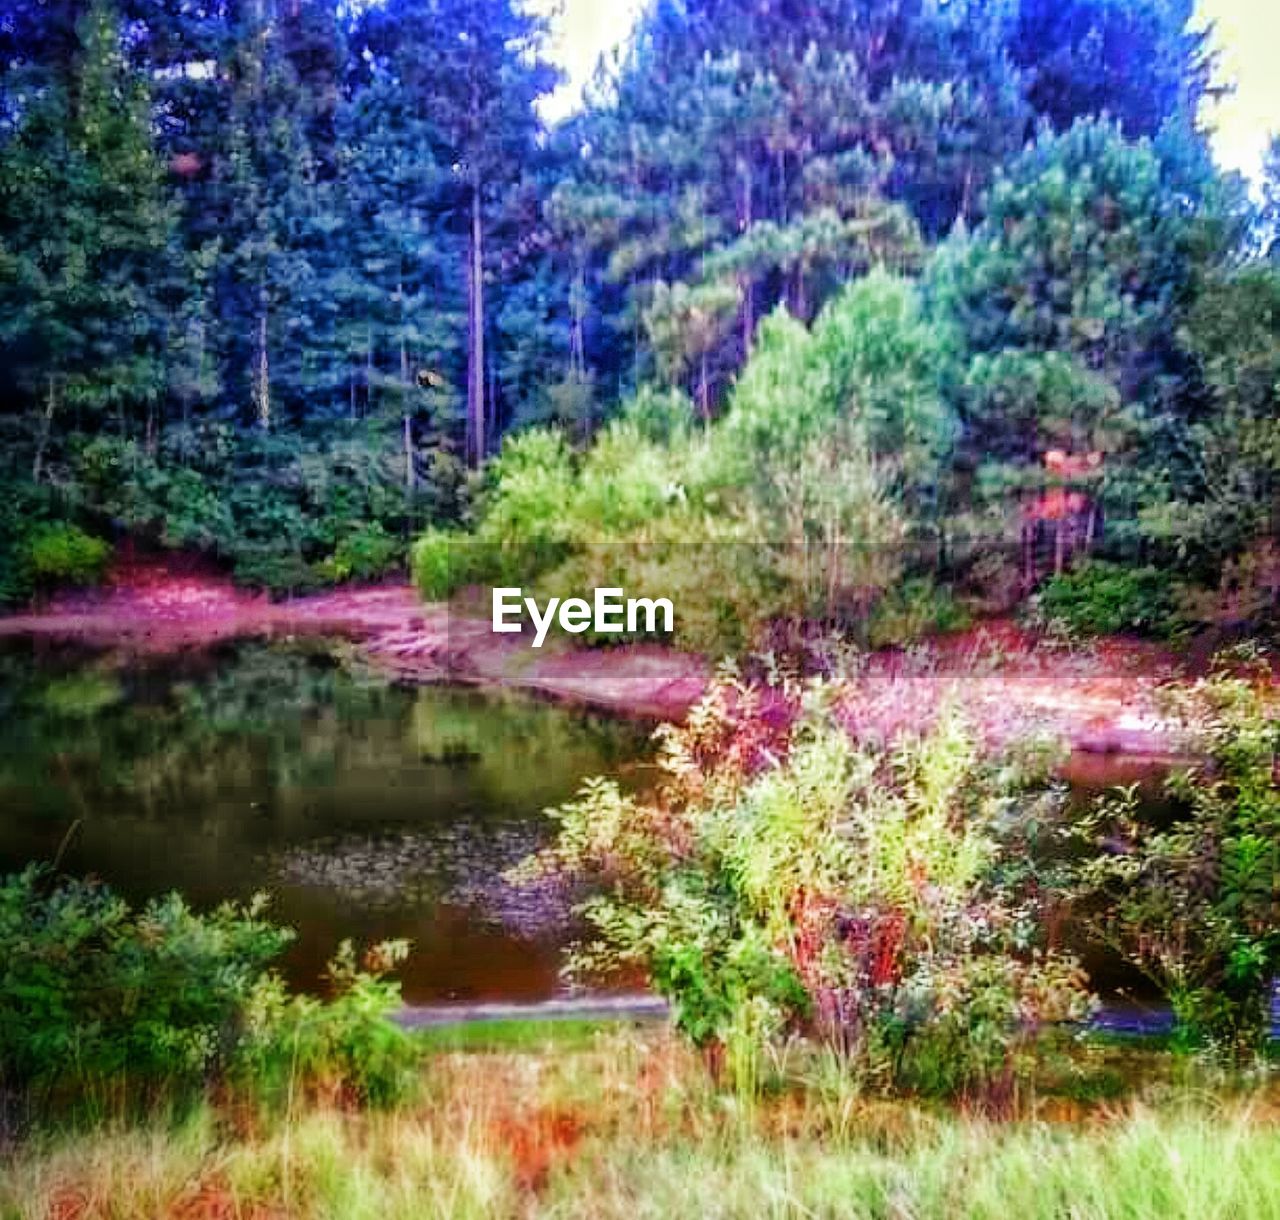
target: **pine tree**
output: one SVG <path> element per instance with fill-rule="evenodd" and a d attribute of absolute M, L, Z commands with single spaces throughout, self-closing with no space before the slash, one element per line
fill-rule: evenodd
<path fill-rule="evenodd" d="M 1008 478 L 1038 480 L 1049 452 L 1099 456 L 1113 492 L 1132 493 L 1123 475 L 1148 448 L 1169 407 L 1168 400 L 1182 369 L 1173 338 L 1195 270 L 1192 261 L 1198 217 L 1183 196 L 1169 188 L 1164 167 L 1150 141 L 1127 142 L 1115 124 L 1084 119 L 1060 136 L 1047 132 L 998 181 L 990 195 L 986 219 L 969 235 L 959 235 L 933 260 L 927 282 L 935 316 L 956 325 L 966 350 L 959 390 L 965 428 L 962 464 L 985 469 L 996 492 Z"/>
<path fill-rule="evenodd" d="M 717 345 L 696 361 L 698 381 L 724 385 L 750 351 L 757 321 L 781 299 L 802 318 L 811 318 L 846 277 L 882 260 L 906 267 L 920 251 L 911 212 L 929 234 L 946 230 L 957 216 L 974 218 L 994 166 L 1020 143 L 1028 119 L 1018 77 L 1003 52 L 1010 23 L 1006 5 L 976 3 L 941 6 L 917 0 L 845 0 L 763 6 L 745 0 L 693 0 L 657 5 L 643 18 L 611 93 L 567 132 L 579 151 L 574 178 L 557 194 L 577 198 L 566 210 L 596 219 L 588 289 L 598 306 L 610 312 L 612 347 L 667 334 L 672 285 L 684 284 L 683 294 L 737 287 L 737 326 L 716 327 Z M 599 353 L 606 381 L 621 381 L 622 369 L 608 350 Z M 648 367 L 645 351 L 632 358 L 638 376 Z M 657 353 L 667 370 L 670 354 Z"/>
<path fill-rule="evenodd" d="M 553 85 L 554 76 L 539 57 L 543 25 L 509 0 L 429 0 L 425 3 L 394 3 L 370 12 L 360 32 L 362 42 L 405 87 L 419 96 L 435 130 L 437 161 L 452 168 L 453 181 L 448 203 L 459 250 L 467 301 L 466 427 L 468 460 L 477 465 L 490 452 L 495 411 L 490 388 L 492 373 L 491 332 L 493 305 L 490 279 L 501 281 L 502 267 L 490 245 L 493 231 L 521 185 L 524 167 L 534 159 L 538 126 L 533 102 Z"/>
<path fill-rule="evenodd" d="M 1026 94 L 1034 110 L 1061 131 L 1081 117 L 1108 115 L 1130 138 L 1154 137 L 1167 122 L 1178 121 L 1195 128 L 1203 101 L 1215 93 L 1211 83 L 1213 64 L 1207 31 L 1189 29 L 1195 16 L 1195 0 L 1021 0 L 1011 48 L 1014 60 L 1026 74 Z"/>
<path fill-rule="evenodd" d="M 1262 187 L 1262 205 L 1259 218 L 1261 246 L 1268 257 L 1275 259 L 1280 252 L 1280 136 L 1273 136 L 1268 145 L 1264 160 L 1264 175 Z"/>
<path fill-rule="evenodd" d="M 144 81 L 124 60 L 118 18 L 106 3 L 97 3 L 79 24 L 80 56 L 72 87 L 51 86 L 27 111 L 19 131 L 4 148 L 0 179 L 0 341 L 28 404 L 39 400 L 42 414 L 33 472 L 38 481 L 51 432 L 63 407 L 100 414 L 111 409 L 121 431 L 131 433 L 140 409 L 145 412 L 147 439 L 152 442 L 166 385 L 165 348 L 171 308 L 163 298 L 164 287 L 181 275 L 175 238 L 177 213 L 152 142 L 150 99 Z"/>
<path fill-rule="evenodd" d="M 432 129 L 421 111 L 420 100 L 396 80 L 378 71 L 343 104 L 337 120 L 339 227 L 329 238 L 327 292 L 337 319 L 333 333 L 337 364 L 346 377 L 345 408 L 351 419 L 394 430 L 399 440 L 405 494 L 412 502 L 434 476 L 425 463 L 451 460 L 458 386 L 462 382 L 464 355 L 461 342 L 462 299 L 454 284 L 451 240 L 440 214 L 440 201 L 451 175 L 432 158 Z"/>
<path fill-rule="evenodd" d="M 222 357 L 234 407 L 247 413 L 264 433 L 283 420 L 300 418 L 331 403 L 343 378 L 334 372 L 332 355 L 333 303 L 325 290 L 322 262 L 336 224 L 331 176 L 323 168 L 328 151 L 311 143 L 322 102 L 303 89 L 289 55 L 282 21 L 268 0 L 251 0 L 239 29 L 230 71 L 232 80 L 227 129 L 217 168 L 217 181 L 225 199 L 218 293 Z"/>

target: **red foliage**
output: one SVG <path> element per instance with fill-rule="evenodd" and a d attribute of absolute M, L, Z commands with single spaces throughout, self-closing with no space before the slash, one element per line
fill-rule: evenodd
<path fill-rule="evenodd" d="M 492 1126 L 497 1144 L 510 1152 L 516 1184 L 521 1190 L 530 1193 L 537 1193 L 544 1189 L 554 1169 L 569 1162 L 583 1137 L 585 1125 L 579 1115 L 556 1109 L 539 1109 L 525 1115 L 498 1118 Z"/>

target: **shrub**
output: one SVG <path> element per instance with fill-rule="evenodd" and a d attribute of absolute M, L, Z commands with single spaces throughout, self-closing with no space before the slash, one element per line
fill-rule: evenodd
<path fill-rule="evenodd" d="M 695 431 L 687 398 L 643 389 L 585 453 L 574 453 L 559 434 L 540 429 L 508 441 L 490 471 L 491 483 L 478 503 L 473 539 L 486 550 L 484 564 L 456 563 L 446 536 L 430 534 L 414 552 L 419 585 L 428 597 L 447 595 L 474 578 L 522 587 L 540 581 L 555 594 L 580 593 L 582 574 L 611 573 L 609 582 L 647 596 L 679 596 L 678 644 L 713 653 L 736 650 L 764 635 L 778 618 L 864 623 L 871 604 L 899 578 L 910 523 L 903 504 L 930 505 L 938 495 L 938 471 L 955 429 L 938 390 L 950 349 L 925 323 L 914 288 L 907 282 L 876 274 L 853 286 L 810 329 L 780 308 L 763 323 L 724 418 Z M 726 546 L 732 555 L 716 559 L 713 552 Z"/>
<path fill-rule="evenodd" d="M 312 590 L 321 584 L 321 573 L 299 553 L 275 548 L 269 545 L 240 547 L 233 566 L 236 581 L 247 586 L 259 588 L 277 596 L 288 596 Z"/>
<path fill-rule="evenodd" d="M 225 1062 L 236 1041 L 240 1016 L 271 962 L 291 935 L 263 920 L 261 900 L 247 906 L 225 905 L 207 915 L 194 914 L 176 894 L 136 910 L 102 886 L 91 882 L 55 881 L 45 869 L 33 867 L 0 883 L 0 1078 L 9 1089 L 54 1089 L 63 1082 L 100 1080 L 127 1072 L 132 1078 L 191 1085 Z"/>
<path fill-rule="evenodd" d="M 1098 560 L 1089 560 L 1071 571 L 1051 578 L 1036 596 L 1033 613 L 1041 623 L 1062 628 L 1071 634 L 1100 635 L 1128 632 L 1166 636 L 1178 626 L 1175 591 L 1167 574 L 1151 567 L 1133 568 Z"/>
<path fill-rule="evenodd" d="M 132 533 L 151 536 L 168 547 L 198 547 L 211 551 L 231 545 L 236 537 L 234 516 L 227 499 L 209 474 L 172 462 L 166 462 L 136 442 L 100 435 L 87 442 L 74 444 L 71 466 L 74 493 L 86 511 L 105 517 Z"/>
<path fill-rule="evenodd" d="M 868 626 L 868 641 L 873 648 L 907 644 L 930 634 L 958 631 L 969 625 L 970 618 L 963 608 L 957 604 L 950 590 L 938 587 L 928 580 L 908 579 L 890 589 L 875 605 Z"/>
<path fill-rule="evenodd" d="M 390 1019 L 402 1003 L 399 984 L 386 977 L 405 958 L 409 948 L 406 941 L 390 941 L 373 946 L 358 963 L 351 941 L 344 941 L 327 969 L 331 992 L 327 999 L 288 994 L 279 976 L 269 976 L 255 989 L 245 1013 L 242 1039 L 238 1045 L 232 1077 L 245 1089 L 268 1104 L 278 1104 L 296 1090 L 377 1106 L 388 1106 L 409 1098 L 418 1083 L 423 1051 L 421 1044 Z"/>
<path fill-rule="evenodd" d="M 0 480 L 0 605 L 28 600 L 34 591 L 29 555 L 29 542 L 33 533 L 45 525 L 49 511 L 48 497 L 28 482 L 17 479 Z"/>
<path fill-rule="evenodd" d="M 448 456 L 435 451 L 429 473 L 423 471 L 414 496 L 404 494 L 402 436 L 369 421 L 359 425 L 337 424 L 275 434 L 238 434 L 227 425 L 208 423 L 168 428 L 156 453 L 137 442 L 110 437 L 70 437 L 66 482 L 72 506 L 166 547 L 195 547 L 227 559 L 240 582 L 279 593 L 299 592 L 326 580 L 377 579 L 400 563 L 404 549 L 397 538 L 427 515 L 453 516 L 458 504 L 458 477 Z"/>
<path fill-rule="evenodd" d="M 1280 900 L 1280 718 L 1266 696 L 1249 678 L 1218 673 L 1176 696 L 1177 708 L 1209 764 L 1173 775 L 1169 789 L 1185 812 L 1169 825 L 1155 825 L 1141 819 L 1133 790 L 1123 790 L 1103 800 L 1080 822 L 1079 832 L 1093 852 L 1077 869 L 1077 895 L 1096 936 L 1116 948 L 1156 984 L 1172 1004 L 1178 1039 L 1184 1046 L 1207 1046 L 1236 1056 L 1256 1054 L 1270 1033 L 1269 989 L 1280 968 L 1280 930 L 1274 917 Z"/>
<path fill-rule="evenodd" d="M 389 534 L 379 522 L 364 525 L 342 538 L 331 557 L 320 565 L 320 572 L 326 579 L 340 583 L 353 580 L 368 581 L 379 579 L 400 565 L 403 559 L 404 549 L 401 541 Z"/>
<path fill-rule="evenodd" d="M 411 564 L 414 580 L 421 596 L 428 601 L 445 601 L 467 586 L 488 581 L 498 584 L 500 577 L 499 553 L 497 548 L 459 531 L 434 529 L 422 535 L 412 547 Z"/>
<path fill-rule="evenodd" d="M 1280 547 L 1274 540 L 1259 540 L 1236 556 L 1224 561 L 1216 588 L 1207 588 L 1190 585 L 1183 587 L 1179 601 L 1181 613 L 1190 622 L 1228 629 L 1249 626 L 1256 629 L 1275 622 L 1280 608 Z"/>
<path fill-rule="evenodd" d="M 124 1083 L 171 1095 L 218 1079 L 271 1104 L 296 1086 L 371 1104 L 389 1104 L 409 1094 L 420 1060 L 418 1044 L 386 1018 L 400 1005 L 399 987 L 385 977 L 408 953 L 405 941 L 374 946 L 359 966 L 350 943 L 344 943 L 330 965 L 331 999 L 289 995 L 271 965 L 293 935 L 264 919 L 264 898 L 197 915 L 176 894 L 135 909 L 99 883 L 54 879 L 46 869 L 33 867 L 0 883 L 0 1091 L 46 1103 L 68 1093 L 80 1099 L 97 1086 Z"/>
<path fill-rule="evenodd" d="M 111 556 L 112 548 L 107 542 L 90 535 L 75 525 L 65 522 L 54 522 L 38 526 L 30 535 L 26 543 L 27 561 L 34 584 L 45 586 L 60 584 L 85 585 L 96 584 L 101 580 Z"/>
<path fill-rule="evenodd" d="M 612 782 L 597 780 L 557 813 L 558 843 L 523 870 L 592 878 L 599 889 L 581 908 L 596 935 L 574 954 L 577 970 L 642 968 L 673 1004 L 678 1027 L 717 1062 L 723 1057 L 739 1087 L 755 1089 L 769 1044 L 793 1032 L 808 1032 L 833 1047 L 868 1080 L 980 1097 L 1008 1088 L 1042 1025 L 1082 1017 L 1089 1006 L 1082 976 L 1072 959 L 1035 949 L 1039 928 L 1037 891 L 1021 877 L 1020 811 L 1030 816 L 1045 797 L 1009 759 L 985 760 L 962 720 L 948 712 L 927 738 L 902 737 L 886 746 L 856 745 L 841 722 L 839 686 L 779 681 L 758 687 L 725 675 L 681 727 L 662 730 L 664 785 L 653 799 L 626 795 Z"/>

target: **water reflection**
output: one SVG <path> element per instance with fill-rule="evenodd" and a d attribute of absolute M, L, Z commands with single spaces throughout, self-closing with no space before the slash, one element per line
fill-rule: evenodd
<path fill-rule="evenodd" d="M 406 995 L 413 1003 L 455 999 L 536 999 L 556 992 L 559 949 L 567 932 L 555 894 L 517 894 L 500 883 L 500 872 L 543 841 L 549 826 L 541 811 L 573 794 L 584 776 L 601 773 L 637 776 L 648 748 L 646 729 L 521 698 L 442 688 L 402 689 L 339 659 L 328 648 L 255 646 L 223 649 L 160 661 L 11 649 L 0 660 L 0 871 L 59 856 L 66 871 L 97 874 L 136 900 L 176 887 L 200 905 L 271 889 L 277 918 L 300 930 L 286 968 L 299 985 L 312 985 L 337 940 L 409 936 L 416 948 L 404 978 Z"/>

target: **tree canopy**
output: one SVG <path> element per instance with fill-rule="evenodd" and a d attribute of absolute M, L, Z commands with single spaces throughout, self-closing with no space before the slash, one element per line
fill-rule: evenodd
<path fill-rule="evenodd" d="M 6 484 L 20 510 L 0 531 L 0 550 L 19 548 L 23 519 L 51 520 L 212 550 L 248 580 L 284 590 L 397 560 L 417 530 L 476 519 L 503 464 L 479 482 L 466 477 L 529 425 L 554 425 L 571 447 L 586 446 L 620 414 L 653 435 L 717 426 L 720 473 L 761 455 L 874 479 L 920 537 L 958 537 L 988 508 L 1007 517 L 1009 488 L 1036 489 L 1089 457 L 1088 498 L 1155 553 L 1186 552 L 1209 575 L 1253 543 L 1263 518 L 1245 513 L 1219 529 L 1222 497 L 1236 501 L 1267 472 L 1272 265 L 1280 209 L 1274 164 L 1257 201 L 1211 164 L 1200 111 L 1215 89 L 1211 37 L 1193 28 L 1191 0 L 770 0 L 661 0 L 648 8 L 574 116 L 548 129 L 538 103 L 555 85 L 543 22 L 514 0 L 390 0 L 354 7 L 327 0 L 11 0 L 0 21 L 0 350 L 9 376 L 0 406 Z"/>

